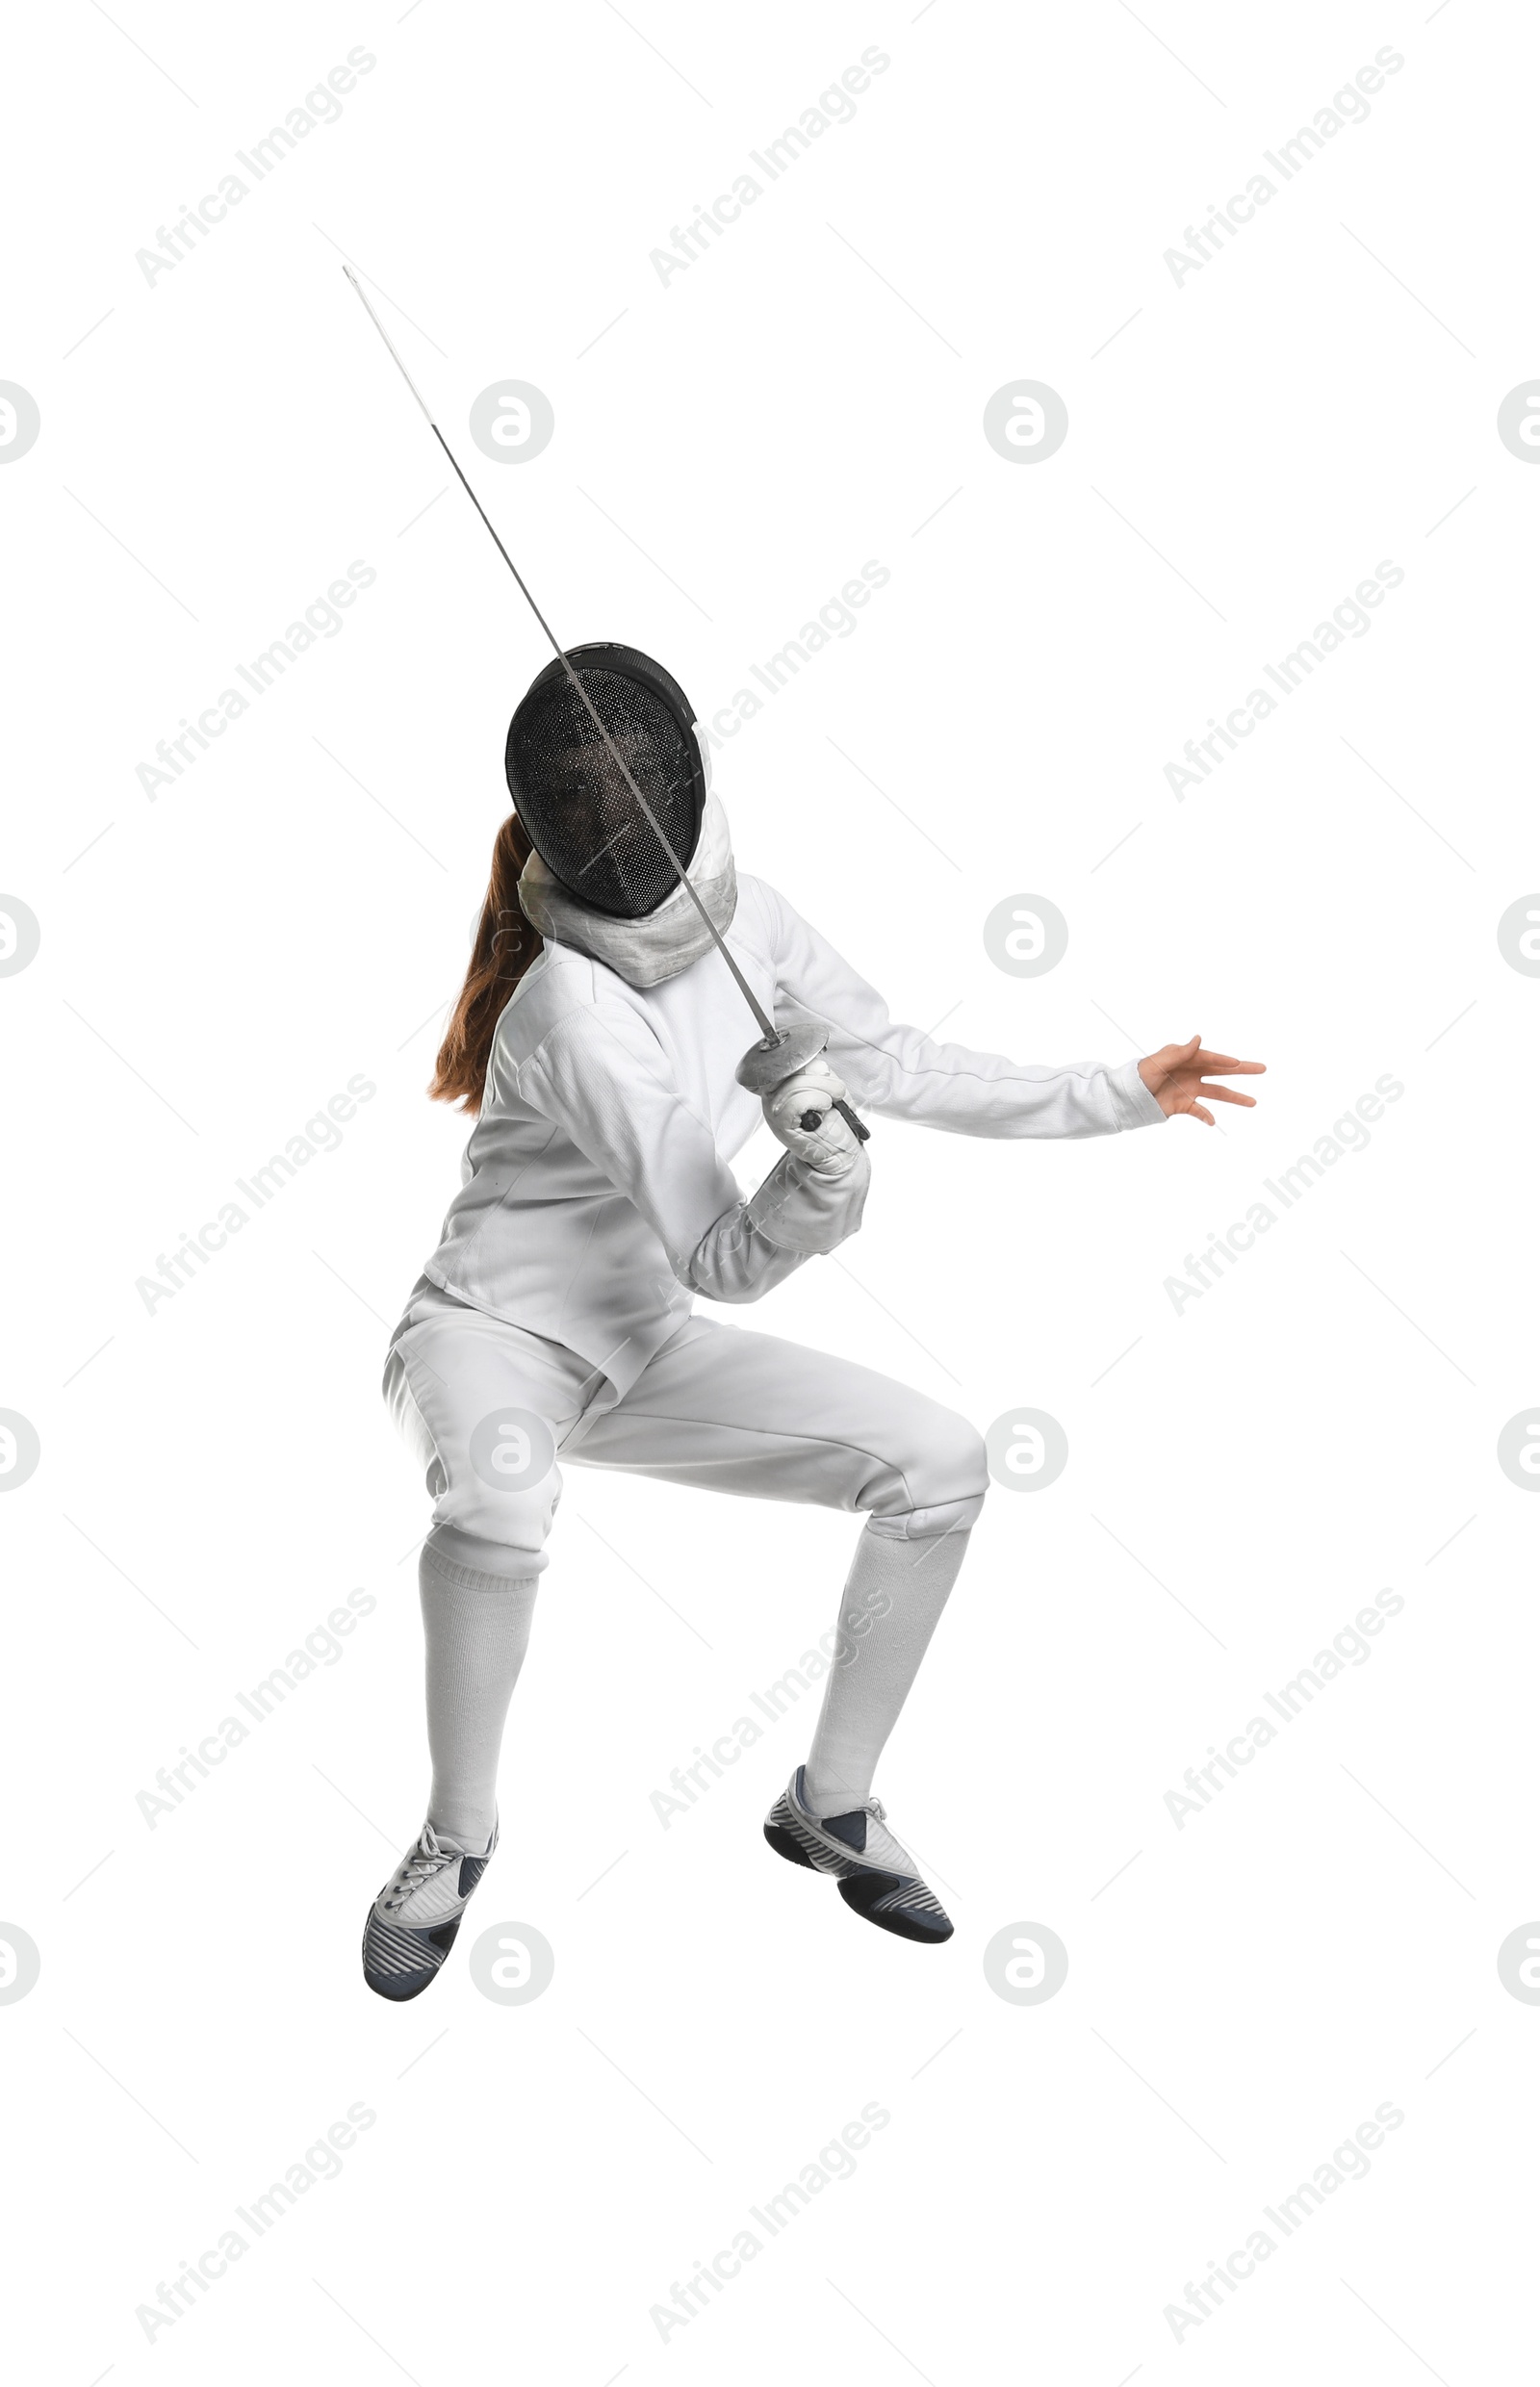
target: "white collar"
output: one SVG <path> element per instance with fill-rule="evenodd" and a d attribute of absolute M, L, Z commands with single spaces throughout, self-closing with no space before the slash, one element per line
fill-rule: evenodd
<path fill-rule="evenodd" d="M 648 988 L 678 975 L 712 947 L 713 937 L 681 884 L 654 911 L 640 919 L 618 919 L 582 907 L 554 878 L 538 855 L 532 855 L 520 879 L 517 894 L 525 916 L 543 937 L 600 961 L 633 988 Z M 725 936 L 735 911 L 737 886 L 729 826 L 720 801 L 709 793 L 687 876 L 718 933 Z"/>

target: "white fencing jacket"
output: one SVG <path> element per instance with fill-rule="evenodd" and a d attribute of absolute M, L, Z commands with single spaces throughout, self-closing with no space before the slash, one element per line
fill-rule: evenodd
<path fill-rule="evenodd" d="M 465 1155 L 461 1185 L 425 1275 L 459 1299 L 576 1351 L 624 1394 L 702 1296 L 726 1302 L 753 1301 L 787 1276 L 813 1250 L 832 1248 L 859 1220 L 865 1167 L 842 1190 L 823 1185 L 789 1152 L 748 1202 L 729 1165 L 761 1121 L 760 1101 L 735 1084 L 734 1068 L 753 1037 L 744 1003 L 715 947 L 662 983 L 640 988 L 573 947 L 550 940 L 500 1014 L 481 1110 Z M 931 1040 L 914 1028 L 892 1022 L 881 997 L 771 886 L 743 877 L 727 939 L 744 975 L 778 1024 L 810 1014 L 829 1028 L 828 1059 L 860 1108 L 945 1131 L 992 1138 L 1083 1138 L 1158 1122 L 1165 1116 L 1133 1063 L 1045 1068 Z"/>

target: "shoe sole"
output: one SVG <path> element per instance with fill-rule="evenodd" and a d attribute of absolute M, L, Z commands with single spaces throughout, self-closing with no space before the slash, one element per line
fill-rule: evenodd
<path fill-rule="evenodd" d="M 953 1936 L 954 1926 L 936 1902 L 934 1914 L 899 1902 L 913 1892 L 913 1884 L 889 1874 L 864 1870 L 860 1875 L 838 1882 L 839 1894 L 850 1909 L 876 1927 L 916 1944 L 941 1944 Z"/>

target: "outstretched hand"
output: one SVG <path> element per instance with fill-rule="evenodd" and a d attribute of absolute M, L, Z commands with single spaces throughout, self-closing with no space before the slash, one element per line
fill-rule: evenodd
<path fill-rule="evenodd" d="M 1140 1076 L 1168 1116 L 1180 1113 L 1191 1115 L 1211 1126 L 1215 1117 L 1198 1097 L 1255 1108 L 1255 1097 L 1206 1081 L 1210 1074 L 1263 1074 L 1266 1065 L 1208 1051 L 1195 1034 L 1187 1043 L 1168 1045 L 1138 1063 Z"/>

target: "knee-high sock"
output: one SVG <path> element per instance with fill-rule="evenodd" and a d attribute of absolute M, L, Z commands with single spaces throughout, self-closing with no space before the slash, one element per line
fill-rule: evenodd
<path fill-rule="evenodd" d="M 869 1796 L 877 1761 L 904 1704 L 961 1566 L 969 1536 L 966 1527 L 921 1540 L 899 1540 L 876 1535 L 868 1526 L 860 1540 L 841 1604 L 838 1641 L 805 1774 L 808 1810 L 820 1817 L 851 1811 Z"/>
<path fill-rule="evenodd" d="M 436 1833 L 474 1854 L 485 1849 L 495 1822 L 498 1762 L 505 1715 L 528 1640 L 538 1578 L 515 1579 L 479 1571 L 443 1556 L 428 1543 L 420 1561 L 420 1586 L 426 1650 L 426 1707 L 433 1774 L 427 1818 Z"/>

